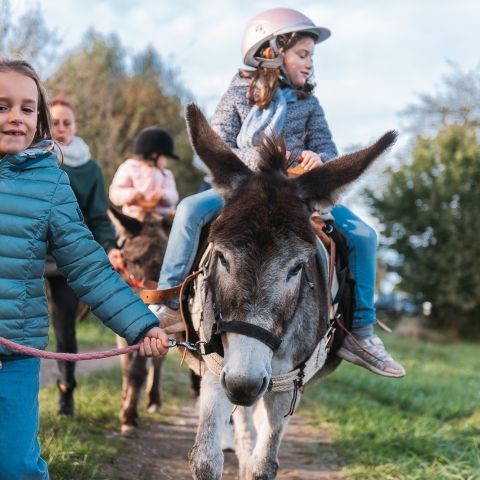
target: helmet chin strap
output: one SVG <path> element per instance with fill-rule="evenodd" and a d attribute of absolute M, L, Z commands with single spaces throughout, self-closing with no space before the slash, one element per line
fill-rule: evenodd
<path fill-rule="evenodd" d="M 259 67 L 276 69 L 280 69 L 280 78 L 284 83 L 292 88 L 294 88 L 287 72 L 284 65 L 283 56 L 279 50 L 276 41 L 275 37 L 269 40 L 269 45 L 273 52 L 275 56 L 271 59 L 267 59 L 262 57 L 255 57 L 259 62 Z"/>
<path fill-rule="evenodd" d="M 262 57 L 255 57 L 259 62 L 259 67 L 280 69 L 280 78 L 284 84 L 293 89 L 298 90 L 299 88 L 294 86 L 291 81 L 290 77 L 284 65 L 284 59 L 279 49 L 276 40 L 276 36 L 269 40 L 269 45 L 275 55 L 274 59 L 266 59 Z M 313 68 L 308 78 L 308 79 L 312 78 L 313 74 Z"/>

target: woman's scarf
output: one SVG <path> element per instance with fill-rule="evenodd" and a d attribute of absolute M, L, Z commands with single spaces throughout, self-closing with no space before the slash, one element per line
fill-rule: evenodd
<path fill-rule="evenodd" d="M 81 137 L 74 136 L 70 144 L 66 145 L 61 145 L 59 149 L 57 145 L 55 145 L 55 152 L 57 156 L 59 163 L 62 161 L 62 152 L 63 154 L 63 162 L 66 166 L 71 167 L 79 167 L 83 165 L 89 161 L 91 157 L 89 147 Z"/>
<path fill-rule="evenodd" d="M 286 116 L 287 108 L 287 104 L 297 101 L 297 96 L 292 88 L 277 88 L 274 98 L 268 106 L 262 109 L 256 106 L 253 106 L 244 121 L 237 137 L 237 146 L 241 149 L 258 145 L 261 138 L 262 134 L 272 137 L 282 132 Z"/>

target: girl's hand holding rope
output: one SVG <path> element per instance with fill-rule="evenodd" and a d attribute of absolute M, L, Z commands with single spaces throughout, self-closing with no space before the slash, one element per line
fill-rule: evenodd
<path fill-rule="evenodd" d="M 169 340 L 166 334 L 160 327 L 155 327 L 149 330 L 143 339 L 140 343 L 139 354 L 146 357 L 152 357 L 165 356 L 168 351 L 170 345 Z"/>

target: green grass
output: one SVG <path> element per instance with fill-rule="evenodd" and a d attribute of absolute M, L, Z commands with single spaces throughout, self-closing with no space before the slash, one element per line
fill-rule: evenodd
<path fill-rule="evenodd" d="M 99 320 L 94 316 L 91 313 L 85 320 L 77 322 L 76 329 L 78 345 L 80 351 L 96 348 L 100 345 L 107 346 L 115 346 L 115 335 L 113 331 L 108 328 Z M 55 350 L 55 338 L 52 323 L 50 323 L 48 350 L 53 351 Z"/>
<path fill-rule="evenodd" d="M 98 478 L 97 473 L 99 465 L 116 455 L 123 448 L 120 439 L 110 435 L 118 428 L 117 413 L 120 389 L 119 370 L 114 370 L 84 378 L 79 381 L 79 387 L 76 393 L 76 416 L 74 420 L 59 418 L 56 414 L 56 402 L 57 392 L 55 387 L 41 389 L 40 399 L 41 413 L 40 443 L 42 447 L 42 454 L 49 466 L 50 474 L 52 478 L 61 480 L 74 479 L 82 480 Z"/>
<path fill-rule="evenodd" d="M 309 416 L 311 421 L 329 430 L 334 438 L 333 446 L 344 463 L 344 478 L 350 479 L 387 480 L 431 480 L 480 479 L 480 356 L 478 352 L 478 345 L 456 344 L 442 346 L 409 340 L 391 339 L 385 342 L 389 349 L 407 368 L 407 376 L 400 380 L 380 377 L 345 362 L 325 381 L 306 390 L 300 410 Z"/>
<path fill-rule="evenodd" d="M 118 415 L 120 403 L 121 384 L 120 369 L 116 368 L 111 370 L 98 372 L 87 377 L 78 378 L 78 387 L 75 393 L 76 416 L 74 420 L 58 418 L 56 411 L 57 387 L 42 388 L 40 394 L 40 442 L 42 449 L 42 455 L 48 463 L 51 477 L 56 480 L 98 480 L 106 478 L 99 473 L 99 467 L 123 452 L 128 451 L 130 441 L 118 436 L 119 426 Z M 189 397 L 189 378 L 187 368 L 179 366 L 179 356 L 172 352 L 167 358 L 167 364 L 164 370 L 164 383 L 167 388 L 164 394 L 164 404 L 160 414 L 150 415 L 146 412 L 143 400 L 140 405 L 140 415 L 144 422 L 153 418 L 162 419 L 176 413 L 179 405 Z M 87 331 L 91 327 L 85 327 Z"/>

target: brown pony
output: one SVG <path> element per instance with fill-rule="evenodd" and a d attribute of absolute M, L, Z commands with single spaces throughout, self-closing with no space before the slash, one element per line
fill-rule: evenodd
<path fill-rule="evenodd" d="M 114 224 L 118 235 L 123 243 L 121 247 L 125 265 L 125 269 L 121 273 L 125 281 L 135 289 L 148 287 L 155 289 L 166 247 L 172 219 L 165 218 L 160 221 L 147 215 L 143 223 L 112 208 L 109 211 L 109 216 Z M 147 408 L 149 412 L 156 412 L 162 405 L 161 388 L 161 378 L 163 362 L 163 358 L 152 358 L 149 365 L 146 358 L 134 353 L 121 356 L 122 374 L 122 401 L 120 414 L 121 432 L 127 434 L 137 427 L 138 409 L 138 404 L 142 388 L 148 375 L 146 391 Z M 125 340 L 117 335 L 117 346 L 122 347 L 126 346 Z"/>

